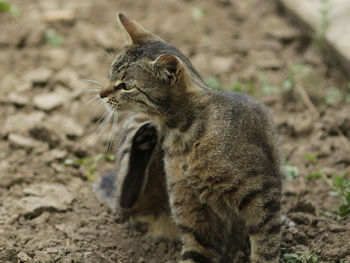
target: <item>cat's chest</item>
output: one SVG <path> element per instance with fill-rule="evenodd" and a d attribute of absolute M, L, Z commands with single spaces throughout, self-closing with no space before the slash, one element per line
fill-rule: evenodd
<path fill-rule="evenodd" d="M 164 161 L 166 176 L 167 174 L 167 181 L 170 182 L 175 182 L 180 180 L 184 180 L 190 173 L 191 168 L 190 165 L 190 158 L 187 156 L 167 156 L 165 155 Z"/>

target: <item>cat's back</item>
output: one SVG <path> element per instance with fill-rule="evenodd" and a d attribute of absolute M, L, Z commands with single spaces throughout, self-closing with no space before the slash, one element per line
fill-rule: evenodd
<path fill-rule="evenodd" d="M 235 92 L 214 92 L 212 100 L 212 112 L 211 120 L 208 122 L 210 126 L 209 132 L 217 141 L 213 142 L 224 154 L 228 159 L 235 158 L 258 158 L 262 158 L 266 161 L 271 161 L 277 169 L 280 165 L 280 154 L 277 130 L 271 113 L 265 105 L 247 94 Z"/>

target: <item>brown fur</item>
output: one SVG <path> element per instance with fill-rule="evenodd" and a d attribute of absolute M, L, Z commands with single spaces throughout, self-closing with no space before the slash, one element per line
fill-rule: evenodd
<path fill-rule="evenodd" d="M 159 133 L 159 146 L 163 155 L 167 193 L 172 217 L 181 236 L 183 248 L 180 262 L 226 262 L 236 221 L 241 219 L 249 235 L 251 246 L 251 261 L 255 263 L 268 262 L 278 262 L 280 241 L 280 209 L 281 183 L 279 153 L 276 130 L 271 115 L 263 105 L 245 94 L 214 91 L 206 86 L 187 58 L 178 50 L 144 29 L 135 22 L 119 14 L 120 25 L 130 43 L 120 52 L 113 61 L 109 75 L 110 82 L 101 89 L 101 97 L 118 110 L 142 112 L 155 124 Z M 143 188 L 140 202 L 147 203 L 147 191 Z M 148 180 L 148 186 L 152 187 L 152 180 Z M 163 184 L 154 183 L 156 188 Z M 141 208 L 133 207 L 135 211 Z"/>

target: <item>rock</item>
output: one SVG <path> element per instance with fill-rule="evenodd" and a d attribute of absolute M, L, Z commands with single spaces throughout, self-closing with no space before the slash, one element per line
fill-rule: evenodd
<path fill-rule="evenodd" d="M 65 68 L 60 71 L 54 76 L 54 80 L 59 83 L 71 89 L 78 89 L 82 86 L 82 82 L 81 82 L 77 73 L 73 70 L 69 68 Z"/>
<path fill-rule="evenodd" d="M 314 205 L 308 200 L 299 200 L 292 209 L 293 212 L 299 212 L 308 213 L 314 215 L 316 214 L 316 209 Z"/>
<path fill-rule="evenodd" d="M 17 210 L 23 215 L 31 217 L 35 217 L 39 215 L 45 211 L 66 211 L 72 202 L 74 198 L 72 194 L 62 185 L 58 184 L 33 184 L 28 187 L 23 189 L 23 192 L 29 196 L 24 197 L 17 202 Z"/>
<path fill-rule="evenodd" d="M 51 92 L 47 93 L 44 93 L 34 96 L 33 101 L 35 107 L 41 110 L 46 111 L 50 111 L 63 105 L 67 100 L 67 94 L 60 92 Z"/>
<path fill-rule="evenodd" d="M 215 72 L 221 74 L 219 73 L 224 73 L 230 71 L 232 66 L 233 66 L 233 57 L 228 56 L 224 57 L 218 56 L 216 57 L 214 57 L 211 61 L 213 70 L 215 70 Z"/>
<path fill-rule="evenodd" d="M 8 138 L 11 144 L 17 147 L 21 148 L 30 149 L 37 148 L 41 148 L 45 147 L 46 144 L 43 143 L 28 137 L 25 137 L 21 135 L 10 133 L 12 134 L 9 134 Z"/>
<path fill-rule="evenodd" d="M 284 41 L 290 41 L 300 36 L 300 32 L 293 27 L 287 24 L 286 20 L 279 17 L 273 14 L 268 16 L 261 20 L 263 23 L 264 33 L 269 37 Z"/>
<path fill-rule="evenodd" d="M 17 258 L 22 262 L 27 262 L 32 260 L 32 258 L 28 256 L 28 254 L 26 252 L 22 251 L 17 254 Z"/>
<path fill-rule="evenodd" d="M 83 135 L 84 131 L 83 127 L 79 124 L 73 119 L 65 115 L 60 115 L 58 114 L 53 116 L 47 121 L 50 126 L 56 127 L 56 132 L 59 134 L 63 134 L 67 136 L 68 138 L 72 138 L 79 137 Z"/>
<path fill-rule="evenodd" d="M 43 55 L 45 59 L 46 65 L 47 65 L 56 70 L 60 69 L 65 67 L 69 58 L 69 56 L 68 52 L 64 49 L 60 47 L 54 47 L 56 48 L 51 48 L 47 50 L 45 50 Z"/>
<path fill-rule="evenodd" d="M 30 91 L 30 90 L 32 86 L 32 84 L 28 82 L 24 83 L 22 83 L 16 86 L 16 92 L 26 92 Z"/>
<path fill-rule="evenodd" d="M 41 215 L 32 220 L 32 222 L 38 225 L 41 225 L 46 223 L 49 219 L 51 215 L 49 212 L 43 212 Z"/>
<path fill-rule="evenodd" d="M 34 127 L 44 120 L 45 114 L 41 112 L 37 112 L 33 112 L 28 114 L 29 113 L 19 113 L 8 117 L 5 121 L 1 130 L 1 133 L 5 135 L 15 132 L 16 133 L 21 133 L 26 131 Z"/>
<path fill-rule="evenodd" d="M 35 254 L 34 261 L 37 262 L 47 263 L 52 262 L 51 259 L 51 258 L 48 253 L 47 253 L 40 251 L 36 251 Z"/>
<path fill-rule="evenodd" d="M 331 232 L 337 233 L 338 232 L 345 232 L 346 230 L 347 229 L 343 226 L 338 224 L 332 223 L 328 225 L 328 230 Z"/>
<path fill-rule="evenodd" d="M 29 98 L 27 96 L 21 95 L 14 93 L 10 93 L 8 97 L 9 102 L 18 106 L 24 106 L 28 105 L 29 101 Z"/>
<path fill-rule="evenodd" d="M 60 143 L 62 138 L 56 132 L 54 127 L 50 127 L 47 125 L 43 124 L 43 125 L 36 126 L 30 129 L 29 132 L 32 137 L 38 140 L 46 142 L 49 144 L 51 148 L 57 147 Z"/>
<path fill-rule="evenodd" d="M 0 172 L 0 188 L 6 188 L 8 189 L 17 184 L 25 183 L 30 181 L 29 177 L 22 174 L 19 174 L 11 172 Z"/>
<path fill-rule="evenodd" d="M 295 223 L 305 225 L 310 225 L 313 219 L 310 214 L 308 214 L 300 212 L 296 212 L 294 213 L 290 213 L 289 216 Z"/>
<path fill-rule="evenodd" d="M 26 82 L 31 82 L 32 84 L 36 84 L 41 85 L 47 83 L 53 72 L 51 69 L 47 68 L 38 68 L 34 70 L 29 72 L 23 77 L 25 83 Z"/>
<path fill-rule="evenodd" d="M 73 9 L 60 9 L 62 10 L 56 9 L 58 10 L 52 10 L 44 11 L 46 12 L 42 15 L 42 19 L 48 22 L 73 22 L 75 16 L 74 11 Z"/>
<path fill-rule="evenodd" d="M 46 249 L 47 253 L 52 254 L 58 254 L 58 249 L 54 248 L 48 248 Z"/>

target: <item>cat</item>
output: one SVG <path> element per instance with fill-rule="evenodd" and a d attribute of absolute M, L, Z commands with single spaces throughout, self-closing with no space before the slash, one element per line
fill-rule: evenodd
<path fill-rule="evenodd" d="M 136 227 L 147 225 L 147 234 L 155 238 L 159 238 L 174 241 L 180 241 L 180 234 L 171 215 L 165 181 L 165 173 L 163 165 L 163 155 L 159 143 L 159 132 L 154 123 L 150 122 L 147 116 L 143 114 L 127 114 L 120 119 L 120 127 L 116 134 L 117 140 L 115 157 L 117 170 L 106 174 L 93 184 L 93 189 L 97 197 L 102 203 L 106 203 L 111 210 L 118 213 L 122 220 L 128 219 L 130 223 Z M 245 249 L 246 241 L 246 234 L 239 228 L 233 228 L 227 247 L 227 254 L 224 262 L 243 262 L 236 260 L 241 260 L 242 256 L 238 252 Z M 236 217 L 236 225 L 242 224 Z"/>
<path fill-rule="evenodd" d="M 258 263 L 264 262 L 275 263 L 279 261 L 281 216 L 280 211 L 281 189 L 280 152 L 277 132 L 271 115 L 265 106 L 246 94 L 231 92 L 216 91 L 207 86 L 189 60 L 177 49 L 122 14 L 118 14 L 118 23 L 128 43 L 117 55 L 112 62 L 108 77 L 109 83 L 100 88 L 100 97 L 115 110 L 147 115 L 147 121 L 136 129 L 124 132 L 131 141 L 131 148 L 140 146 L 146 154 L 133 159 L 129 154 L 127 171 L 116 173 L 115 194 L 114 198 L 120 207 L 131 211 L 146 200 L 144 196 L 151 189 L 166 187 L 162 192 L 163 198 L 158 204 L 168 204 L 163 212 L 166 224 L 173 225 L 183 244 L 179 262 L 228 262 L 228 256 L 233 245 L 232 234 L 238 228 L 245 229 L 249 236 L 251 262 Z M 157 180 L 165 180 L 152 184 L 152 173 L 150 168 L 153 163 L 163 166 Z M 155 152 L 161 152 L 161 158 L 155 157 Z M 143 138 L 141 144 L 136 143 L 138 137 Z M 238 219 L 242 226 L 237 226 Z"/>

